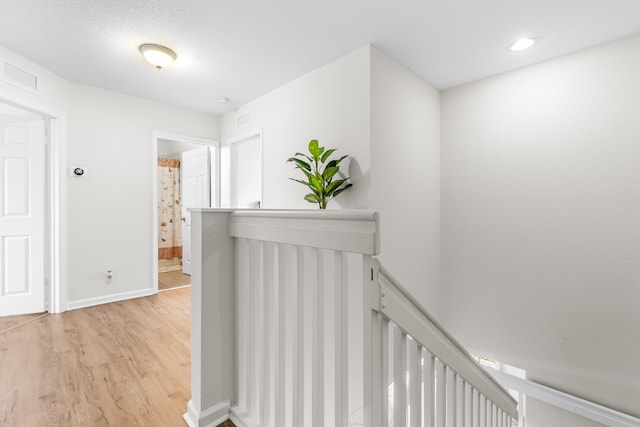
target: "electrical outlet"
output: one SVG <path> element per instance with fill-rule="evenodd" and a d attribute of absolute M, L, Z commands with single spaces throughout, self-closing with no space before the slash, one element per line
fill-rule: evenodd
<path fill-rule="evenodd" d="M 113 280 L 113 272 L 111 269 L 107 269 L 106 272 L 106 282 L 107 284 L 111 284 Z"/>

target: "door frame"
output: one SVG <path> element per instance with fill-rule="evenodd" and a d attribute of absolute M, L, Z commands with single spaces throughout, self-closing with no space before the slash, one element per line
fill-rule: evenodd
<path fill-rule="evenodd" d="M 63 231 L 64 205 L 60 202 L 65 196 L 64 188 L 61 184 L 61 166 L 65 160 L 65 153 L 62 148 L 66 137 L 66 115 L 58 111 L 27 100 L 21 97 L 14 97 L 0 92 L 0 102 L 37 114 L 45 119 L 45 200 L 44 204 L 45 214 L 44 237 L 45 241 L 44 266 L 44 293 L 45 297 L 44 306 L 49 313 L 60 313 L 66 310 L 67 288 L 62 284 L 66 282 L 66 272 L 63 268 L 66 252 L 64 246 Z"/>
<path fill-rule="evenodd" d="M 264 160 L 263 137 L 262 127 L 233 138 L 228 142 L 229 148 L 229 203 L 232 208 L 237 208 L 237 175 L 238 171 L 237 162 L 237 149 L 238 145 L 249 142 L 255 139 L 259 139 L 260 149 L 260 207 L 264 206 L 263 198 L 264 196 Z"/>
<path fill-rule="evenodd" d="M 152 288 L 154 294 L 158 293 L 158 181 L 158 148 L 159 140 L 170 140 L 206 146 L 213 147 L 215 154 L 215 162 L 211 163 L 214 169 L 215 186 L 211 187 L 212 195 L 212 204 L 215 203 L 220 207 L 220 179 L 221 175 L 220 168 L 220 144 L 218 140 L 208 139 L 189 136 L 167 132 L 157 131 L 153 133 L 152 144 L 152 206 L 151 204 L 152 246 L 151 262 L 152 270 Z"/>

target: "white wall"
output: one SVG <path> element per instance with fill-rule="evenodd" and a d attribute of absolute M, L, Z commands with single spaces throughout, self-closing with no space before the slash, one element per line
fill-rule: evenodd
<path fill-rule="evenodd" d="M 276 89 L 224 116 L 221 120 L 222 144 L 258 128 L 263 130 L 264 180 L 264 208 L 314 209 L 318 206 L 304 202 L 305 188 L 288 179 L 299 175 L 292 165 L 285 161 L 297 151 L 305 151 L 309 140 L 316 139 L 326 148 L 338 148 L 338 154 L 352 155 L 348 171 L 355 185 L 329 204 L 329 208 L 371 208 L 381 213 L 381 261 L 422 303 L 436 314 L 441 305 L 440 285 L 439 188 L 439 93 L 425 82 L 374 47 L 367 46 Z M 236 115 L 251 112 L 252 125 L 239 129 L 235 127 Z"/>
<path fill-rule="evenodd" d="M 214 116 L 79 84 L 71 84 L 71 106 L 69 116 L 68 163 L 88 166 L 90 175 L 85 179 L 68 179 L 68 218 L 70 226 L 68 235 L 69 259 L 73 262 L 69 267 L 69 301 L 75 301 L 98 297 L 106 293 L 124 293 L 152 287 L 151 267 L 153 234 L 152 217 L 157 214 L 152 205 L 152 180 L 158 179 L 152 175 L 153 154 L 153 131 L 159 131 L 212 139 L 217 137 L 217 124 Z M 113 284 L 106 286 L 104 282 L 104 271 L 108 268 L 113 269 Z"/>
<path fill-rule="evenodd" d="M 69 97 L 68 88 L 68 82 L 52 72 L 42 67 L 15 54 L 4 47 L 0 46 L 0 57 L 30 73 L 38 76 L 38 82 L 39 92 L 35 93 L 10 84 L 0 80 L 0 97 L 18 100 L 22 103 L 29 103 L 62 113 L 66 111 Z"/>
<path fill-rule="evenodd" d="M 441 93 L 442 115 L 442 262 L 448 328 L 474 353 L 496 358 L 527 370 L 530 378 L 640 416 L 640 339 L 640 131 L 640 35 L 447 91 Z"/>
<path fill-rule="evenodd" d="M 606 427 L 605 425 L 561 409 L 549 404 L 527 397 L 526 406 L 527 408 L 526 427 Z"/>
<path fill-rule="evenodd" d="M 152 163 L 153 131 L 160 131 L 211 139 L 218 139 L 218 119 L 214 116 L 67 81 L 52 73 L 0 47 L 0 56 L 39 76 L 40 93 L 37 94 L 0 82 L 0 98 L 15 100 L 54 111 L 64 118 L 62 131 L 60 173 L 61 249 L 60 263 L 62 290 L 67 302 L 74 306 L 93 303 L 120 294 L 128 295 L 152 289 L 152 220 L 155 210 L 152 204 Z M 70 165 L 88 166 L 88 177 L 80 179 L 69 177 L 67 172 Z M 105 272 L 107 268 L 113 269 L 114 276 L 112 285 L 105 285 Z"/>
<path fill-rule="evenodd" d="M 158 156 L 160 157 L 180 160 L 182 152 L 194 149 L 201 148 L 203 145 L 188 142 L 171 140 L 167 139 L 158 139 Z"/>
<path fill-rule="evenodd" d="M 304 201 L 305 189 L 301 184 L 290 181 L 291 177 L 299 178 L 303 175 L 286 160 L 297 152 L 306 152 L 309 140 L 318 139 L 321 146 L 339 149 L 333 156 L 349 154 L 352 158 L 349 172 L 354 186 L 329 203 L 328 208 L 366 208 L 370 206 L 369 87 L 369 47 L 367 46 L 318 69 L 312 71 L 242 106 L 220 119 L 222 145 L 257 128 L 263 128 L 263 208 L 317 209 L 316 205 Z M 236 130 L 236 115 L 251 112 L 252 124 Z"/>
<path fill-rule="evenodd" d="M 372 208 L 380 213 L 381 263 L 436 316 L 441 312 L 440 253 L 440 119 L 439 92 L 408 70 L 378 50 L 374 48 L 371 55 L 371 152 Z"/>

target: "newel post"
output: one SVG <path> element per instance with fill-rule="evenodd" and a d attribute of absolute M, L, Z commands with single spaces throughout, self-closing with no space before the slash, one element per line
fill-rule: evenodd
<path fill-rule="evenodd" d="M 191 211 L 192 239 L 191 335 L 191 397 L 184 418 L 190 427 L 204 427 L 215 426 L 228 419 L 232 402 L 235 398 L 235 321 L 235 240 L 229 236 L 229 223 L 231 211 L 204 209 L 196 209 Z"/>

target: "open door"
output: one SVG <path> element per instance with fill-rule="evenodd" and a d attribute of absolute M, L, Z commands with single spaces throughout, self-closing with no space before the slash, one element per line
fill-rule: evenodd
<path fill-rule="evenodd" d="M 191 274 L 191 220 L 189 208 L 202 208 L 211 206 L 211 182 L 210 151 L 209 147 L 204 147 L 183 152 L 181 152 L 181 186 L 183 253 L 182 266 L 184 274 Z"/>
<path fill-rule="evenodd" d="M 4 117 L 0 122 L 0 316 L 41 312 L 45 311 L 45 186 L 46 156 L 44 119 L 26 121 Z"/>

